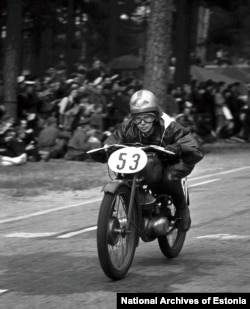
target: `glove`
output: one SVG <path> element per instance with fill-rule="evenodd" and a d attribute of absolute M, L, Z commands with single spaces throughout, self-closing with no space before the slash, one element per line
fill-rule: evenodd
<path fill-rule="evenodd" d="M 179 159 L 182 153 L 182 150 L 181 145 L 177 144 L 173 144 L 172 145 L 168 145 L 165 147 L 165 151 L 166 150 L 176 153 L 175 154 Z"/>
<path fill-rule="evenodd" d="M 89 158 L 90 158 L 95 161 L 98 162 L 102 163 L 106 163 L 107 162 L 107 158 L 105 153 L 103 152 L 95 152 L 88 154 Z"/>

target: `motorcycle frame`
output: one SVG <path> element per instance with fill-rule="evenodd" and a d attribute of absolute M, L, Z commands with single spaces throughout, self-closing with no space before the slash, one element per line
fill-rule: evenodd
<path fill-rule="evenodd" d="M 116 178 L 107 184 L 103 187 L 102 191 L 107 192 L 114 194 L 119 186 L 124 185 L 128 187 L 130 191 L 130 197 L 128 211 L 128 222 L 127 220 L 125 231 L 129 233 L 129 227 L 131 223 L 135 227 L 139 234 L 139 236 L 144 242 L 148 242 L 154 240 L 154 239 L 148 237 L 146 233 L 142 211 L 142 208 L 140 203 L 139 192 L 138 188 L 140 182 L 139 175 L 140 171 L 133 174 L 133 178 L 131 179 L 120 177 L 122 175 L 116 172 Z M 187 205 L 191 204 L 190 203 L 188 185 L 184 185 L 185 183 L 187 184 L 187 176 L 182 179 L 183 188 L 186 192 L 185 191 Z M 137 222 L 131 222 L 131 214 L 134 206 L 136 207 L 137 217 Z M 106 158 L 108 159 L 108 154 Z"/>

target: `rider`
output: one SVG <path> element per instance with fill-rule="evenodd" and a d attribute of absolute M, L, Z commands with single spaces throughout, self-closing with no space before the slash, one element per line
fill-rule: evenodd
<path fill-rule="evenodd" d="M 157 183 L 157 188 L 162 188 L 161 190 L 171 195 L 174 204 L 177 210 L 178 216 L 181 218 L 180 223 L 180 230 L 185 231 L 189 230 L 191 223 L 190 212 L 186 200 L 181 180 L 191 173 L 195 166 L 203 157 L 203 155 L 196 141 L 190 132 L 161 110 L 158 105 L 155 95 L 150 90 L 139 90 L 132 95 L 130 101 L 130 112 L 131 116 L 118 126 L 117 130 L 110 135 L 104 142 L 104 144 L 127 143 L 134 143 L 138 142 L 145 145 L 157 145 L 175 153 L 175 159 L 170 162 L 172 163 L 167 165 L 163 163 L 164 168 L 161 181 Z"/>

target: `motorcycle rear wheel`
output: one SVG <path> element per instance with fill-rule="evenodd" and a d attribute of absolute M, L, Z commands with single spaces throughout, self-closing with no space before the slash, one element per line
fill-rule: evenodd
<path fill-rule="evenodd" d="M 158 243 L 162 254 L 168 258 L 174 258 L 178 256 L 183 247 L 185 240 L 186 236 L 186 232 L 183 232 L 179 230 L 178 225 L 174 221 L 170 221 L 169 232 L 166 236 L 162 236 L 158 237 Z M 170 205 L 171 206 L 168 206 L 170 210 L 172 215 L 174 215 L 176 210 L 174 206 Z"/>
<path fill-rule="evenodd" d="M 125 228 L 128 218 L 128 210 L 130 194 L 130 189 L 124 186 L 119 186 L 115 193 L 106 192 L 101 204 L 98 218 L 97 229 L 97 247 L 99 260 L 104 273 L 110 278 L 114 280 L 122 279 L 127 273 L 132 263 L 138 241 L 138 233 L 134 226 L 131 223 L 127 232 Z M 136 208 L 133 208 L 131 216 L 131 222 L 136 224 L 137 220 Z"/>

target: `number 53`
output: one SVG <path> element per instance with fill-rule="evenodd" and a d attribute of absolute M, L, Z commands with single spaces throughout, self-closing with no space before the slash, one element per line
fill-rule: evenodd
<path fill-rule="evenodd" d="M 118 170 L 123 170 L 125 168 L 126 164 L 130 164 L 131 161 L 132 163 L 132 165 L 129 165 L 128 168 L 133 171 L 134 170 L 136 170 L 138 166 L 140 158 L 140 154 L 133 154 L 131 158 L 127 158 L 128 153 L 120 153 L 119 157 L 119 161 L 121 161 L 121 165 L 118 165 L 116 166 Z"/>

